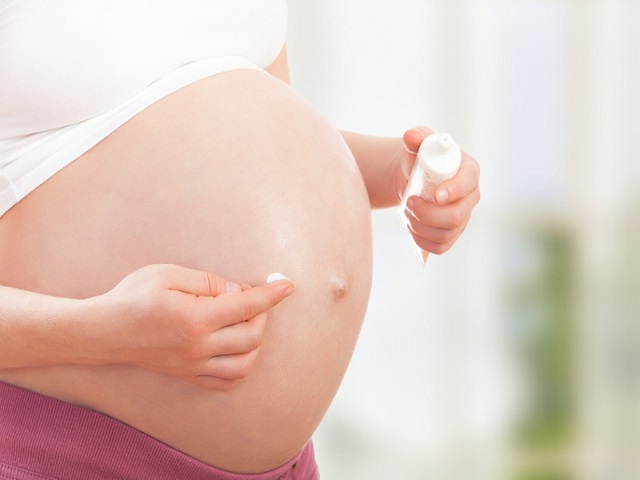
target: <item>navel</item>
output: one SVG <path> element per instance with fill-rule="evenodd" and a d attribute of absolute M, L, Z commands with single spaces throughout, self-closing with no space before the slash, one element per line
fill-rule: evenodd
<path fill-rule="evenodd" d="M 340 302 L 346 297 L 349 292 L 351 284 L 351 280 L 349 275 L 342 273 L 333 273 L 329 278 L 332 297 L 335 302 Z"/>

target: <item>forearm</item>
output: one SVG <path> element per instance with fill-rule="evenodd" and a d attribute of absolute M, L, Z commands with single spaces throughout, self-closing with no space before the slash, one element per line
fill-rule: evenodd
<path fill-rule="evenodd" d="M 85 320 L 95 313 L 90 300 L 79 300 L 54 297 L 12 288 L 0 286 L 0 369 L 47 366 L 82 362 L 83 354 L 80 349 L 86 342 L 87 325 Z"/>
<path fill-rule="evenodd" d="M 342 135 L 352 152 L 361 171 L 369 196 L 372 208 L 385 208 L 398 205 L 400 199 L 396 192 L 395 186 L 398 155 L 402 150 L 402 139 L 398 138 L 370 136 L 352 132 L 341 131 Z"/>

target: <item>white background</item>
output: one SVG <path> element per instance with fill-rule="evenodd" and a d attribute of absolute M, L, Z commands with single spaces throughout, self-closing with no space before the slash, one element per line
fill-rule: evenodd
<path fill-rule="evenodd" d="M 507 434 L 525 401 L 526 372 L 510 344 L 508 307 L 504 295 L 513 270 L 536 275 L 535 232 L 559 228 L 574 240 L 571 253 L 576 265 L 571 282 L 576 320 L 576 438 L 558 461 L 572 470 L 575 479 L 640 479 L 640 355 L 640 188 L 640 160 L 635 143 L 640 136 L 640 2 L 636 0 L 291 0 L 288 45 L 294 86 L 339 128 L 396 137 L 418 123 L 449 134 L 481 163 L 483 197 L 465 234 L 451 251 L 442 256 L 431 256 L 426 268 L 421 267 L 395 211 L 374 212 L 374 284 L 368 316 L 348 374 L 315 440 L 323 480 L 507 479 L 515 457 Z"/>

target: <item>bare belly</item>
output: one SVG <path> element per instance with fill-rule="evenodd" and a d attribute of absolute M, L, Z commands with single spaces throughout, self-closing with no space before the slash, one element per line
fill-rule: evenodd
<path fill-rule="evenodd" d="M 150 263 L 173 263 L 212 271 L 238 282 L 259 284 L 273 271 L 283 272 L 296 283 L 296 294 L 270 312 L 264 344 L 252 373 L 229 392 L 206 391 L 189 383 L 133 367 L 112 366 L 96 367 L 65 366 L 43 369 L 0 371 L 1 380 L 107 413 L 198 459 L 229 470 L 252 472 L 266 470 L 286 462 L 307 442 L 329 406 L 347 367 L 364 317 L 370 288 L 371 266 L 370 214 L 367 195 L 356 165 L 338 132 L 285 84 L 259 71 L 233 71 L 214 76 L 185 88 L 150 107 L 25 198 L 0 220 L 0 283 L 59 296 L 86 297 L 107 291 L 129 272 Z"/>

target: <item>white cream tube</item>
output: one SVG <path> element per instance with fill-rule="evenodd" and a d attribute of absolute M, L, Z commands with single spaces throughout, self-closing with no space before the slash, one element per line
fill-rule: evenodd
<path fill-rule="evenodd" d="M 409 222 L 405 214 L 407 199 L 412 196 L 418 196 L 429 202 L 434 202 L 434 192 L 439 184 L 455 175 L 459 169 L 461 161 L 461 149 L 447 133 L 434 133 L 425 138 L 420 146 L 415 164 L 400 205 L 400 216 L 408 228 Z M 418 252 L 421 263 L 425 265 L 429 254 L 414 243 Z"/>

